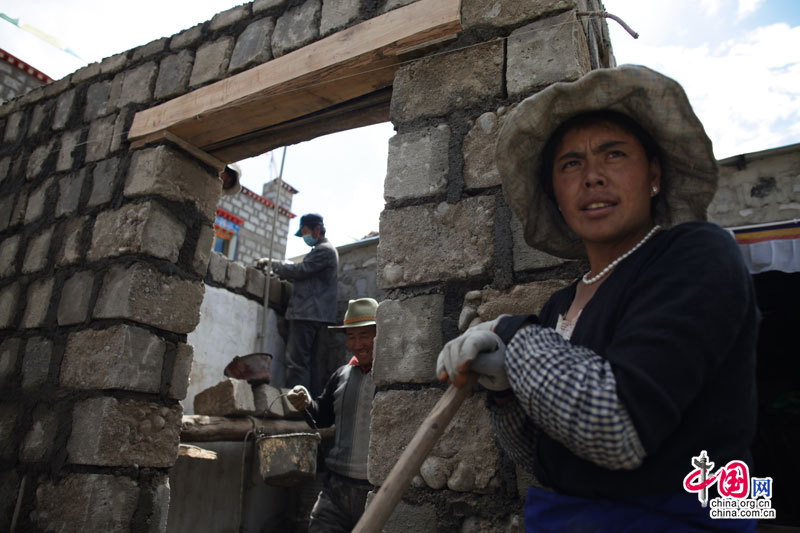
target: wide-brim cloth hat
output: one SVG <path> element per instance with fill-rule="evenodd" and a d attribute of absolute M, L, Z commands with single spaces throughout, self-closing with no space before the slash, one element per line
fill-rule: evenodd
<path fill-rule="evenodd" d="M 661 187 L 653 216 L 655 223 L 667 227 L 684 222 L 706 219 L 706 210 L 716 191 L 718 178 L 718 169 L 711 142 L 680 84 L 670 78 L 643 66 L 624 65 L 614 68 L 594 70 L 574 82 L 559 82 L 524 100 L 510 113 L 498 135 L 496 147 L 496 162 L 507 202 L 522 223 L 525 241 L 533 247 L 564 259 L 581 259 L 587 256 L 582 241 L 566 223 L 554 202 L 545 191 L 540 178 L 543 148 L 555 130 L 567 119 L 592 111 L 611 110 L 627 115 L 652 136 L 661 150 Z"/>
<path fill-rule="evenodd" d="M 365 326 L 376 325 L 375 319 L 378 303 L 375 299 L 369 298 L 361 298 L 354 300 L 349 300 L 348 307 L 343 320 L 343 325 L 339 326 L 329 326 L 329 329 L 341 329 Z"/>

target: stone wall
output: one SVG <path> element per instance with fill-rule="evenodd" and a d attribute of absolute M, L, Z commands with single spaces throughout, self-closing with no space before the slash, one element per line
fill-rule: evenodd
<path fill-rule="evenodd" d="M 169 503 L 168 472 L 176 460 L 182 408 L 193 354 L 186 335 L 197 326 L 206 281 L 222 279 L 221 266 L 209 263 L 215 210 L 221 191 L 215 171 L 167 142 L 131 150 L 125 136 L 135 113 L 286 53 L 409 1 L 256 0 L 216 15 L 212 20 L 88 66 L 63 79 L 34 90 L 0 108 L 0 508 L 0 529 L 8 529 L 18 503 L 18 530 L 108 531 L 164 531 Z M 402 66 L 395 79 L 390 115 L 398 131 L 390 150 L 378 261 L 378 284 L 388 298 L 381 307 L 375 371 L 380 387 L 376 401 L 370 477 L 380 485 L 398 446 L 411 432 L 440 391 L 429 369 L 442 342 L 456 335 L 466 294 L 488 286 L 494 292 L 470 296 L 473 302 L 509 297 L 512 287 L 568 278 L 576 273 L 574 266 L 523 251 L 489 158 L 493 138 L 510 105 L 553 81 L 575 79 L 588 70 L 612 62 L 604 24 L 577 20 L 575 10 L 598 8 L 596 0 L 463 0 L 461 36 Z M 496 531 L 519 528 L 520 501 L 517 476 L 493 444 L 479 394 L 462 411 L 446 442 L 455 450 L 435 452 L 386 530 L 413 527 L 422 530 Z M 247 288 L 247 269 L 226 265 L 224 276 Z"/>

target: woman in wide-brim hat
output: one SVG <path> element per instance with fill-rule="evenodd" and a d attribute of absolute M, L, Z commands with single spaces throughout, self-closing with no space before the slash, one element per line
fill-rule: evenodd
<path fill-rule="evenodd" d="M 755 429 L 755 351 L 758 317 L 752 284 L 735 242 L 722 228 L 703 220 L 716 188 L 717 168 L 709 140 L 679 83 L 643 66 L 596 70 L 573 83 L 557 83 L 518 104 L 498 136 L 496 158 L 506 199 L 522 223 L 527 244 L 565 259 L 588 259 L 590 270 L 568 287 L 554 294 L 537 317 L 506 317 L 468 332 L 447 344 L 439 356 L 439 374 L 458 383 L 471 365 L 491 392 L 489 402 L 492 421 L 504 450 L 535 475 L 538 486 L 531 487 L 526 498 L 526 529 L 530 531 L 703 531 L 711 529 L 754 530 L 754 520 L 712 520 L 701 502 L 719 495 L 741 495 L 742 485 L 714 485 L 701 492 L 695 457 L 705 457 L 717 467 L 701 474 L 709 478 L 732 461 L 741 461 L 737 474 L 741 479 Z"/>

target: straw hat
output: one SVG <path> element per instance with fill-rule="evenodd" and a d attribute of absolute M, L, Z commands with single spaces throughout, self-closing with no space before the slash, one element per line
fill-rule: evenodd
<path fill-rule="evenodd" d="M 362 299 L 350 300 L 345 315 L 342 326 L 329 326 L 329 329 L 341 329 L 365 326 L 376 325 L 375 318 L 378 303 L 375 299 L 369 298 L 360 298 Z"/>
<path fill-rule="evenodd" d="M 580 239 L 566 223 L 553 202 L 543 188 L 540 178 L 543 146 L 562 122 L 575 116 L 592 111 L 611 110 L 627 115 L 649 133 L 660 147 L 662 172 L 660 197 L 653 215 L 656 223 L 666 227 L 689 221 L 706 220 L 706 209 L 717 190 L 718 170 L 711 142 L 694 112 L 682 87 L 674 80 L 643 66 L 625 65 L 616 68 L 595 70 L 574 82 L 556 83 L 521 102 L 509 115 L 499 134 L 496 147 L 496 162 L 502 179 L 504 194 L 510 206 L 522 223 L 526 242 L 533 247 L 566 259 L 585 258 L 585 249 Z"/>

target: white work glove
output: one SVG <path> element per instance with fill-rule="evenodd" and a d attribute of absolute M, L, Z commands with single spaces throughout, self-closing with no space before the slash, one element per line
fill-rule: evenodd
<path fill-rule="evenodd" d="M 303 410 L 311 404 L 311 398 L 308 390 L 303 385 L 297 385 L 287 393 L 287 399 L 294 408 L 299 411 Z"/>
<path fill-rule="evenodd" d="M 472 371 L 480 375 L 478 381 L 485 388 L 496 391 L 505 390 L 510 386 L 507 377 L 504 364 L 504 354 L 506 346 L 499 336 L 492 331 L 502 316 L 493 321 L 482 323 L 470 328 L 458 337 L 448 342 L 441 351 L 437 360 L 437 377 L 442 381 L 449 379 L 457 386 L 462 386 L 466 381 L 468 372 Z"/>
<path fill-rule="evenodd" d="M 269 258 L 263 257 L 256 260 L 256 268 L 264 270 L 268 267 L 269 263 Z M 281 260 L 273 259 L 271 265 L 272 263 L 272 269 L 274 270 L 276 266 L 282 265 L 288 262 Z"/>

